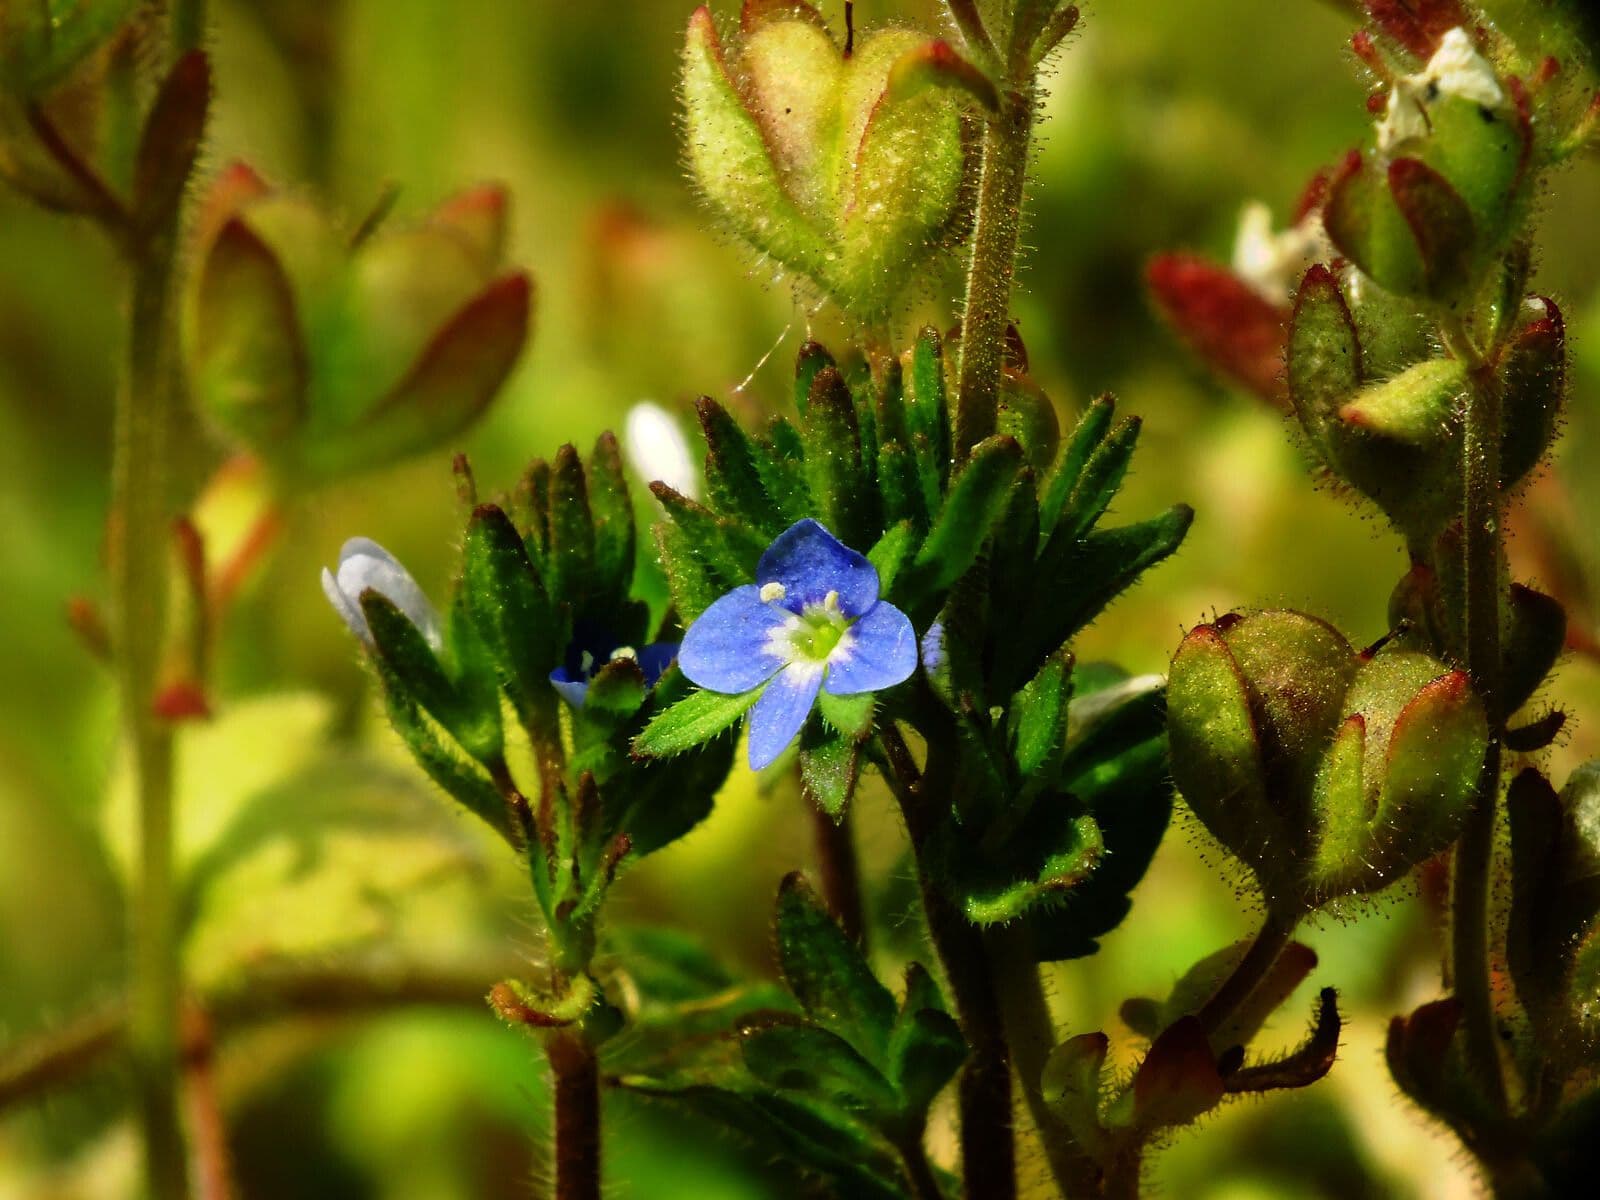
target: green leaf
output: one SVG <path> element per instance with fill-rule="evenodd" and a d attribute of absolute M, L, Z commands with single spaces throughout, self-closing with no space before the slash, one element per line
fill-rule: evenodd
<path fill-rule="evenodd" d="M 835 695 L 824 688 L 818 695 L 819 708 L 824 719 L 831 728 L 853 740 L 859 741 L 867 737 L 872 730 L 876 709 L 876 693 L 863 693 L 848 695 Z"/>
<path fill-rule="evenodd" d="M 524 542 L 504 512 L 494 505 L 478 506 L 469 521 L 464 545 L 462 593 L 469 617 L 498 666 L 503 684 L 522 715 L 548 700 L 548 675 L 558 664 L 565 639 L 544 586 L 529 557 Z"/>
<path fill-rule="evenodd" d="M 1122 483 L 1135 448 L 1142 423 L 1138 417 L 1130 417 L 1117 424 L 1090 455 L 1064 508 L 1060 520 L 1048 540 L 1075 541 L 1087 533 L 1108 509 Z"/>
<path fill-rule="evenodd" d="M 1320 263 L 1308 270 L 1297 294 L 1290 326 L 1286 357 L 1287 387 L 1300 423 L 1326 456 L 1326 427 L 1333 414 L 1358 390 L 1364 380 L 1363 355 L 1357 328 L 1336 276 Z"/>
<path fill-rule="evenodd" d="M 842 816 L 856 787 L 859 775 L 860 742 L 856 738 L 825 723 L 812 720 L 803 728 L 799 749 L 802 789 L 808 801 L 836 820 Z"/>
<path fill-rule="evenodd" d="M 1069 652 L 1062 650 L 1049 658 L 1037 674 L 1016 695 L 1010 708 L 1012 755 L 1015 765 L 1025 780 L 1050 780 L 1059 766 L 1065 749 L 1069 701 L 1072 691 L 1072 659 Z"/>
<path fill-rule="evenodd" d="M 491 706 L 477 704 L 451 681 L 424 636 L 390 600 L 370 588 L 359 597 L 381 663 L 391 680 L 442 725 L 466 752 L 483 763 L 499 759 L 503 746 L 497 697 Z"/>
<path fill-rule="evenodd" d="M 815 375 L 806 412 L 803 434 L 805 442 L 805 466 L 810 492 L 818 506 L 823 523 L 846 545 L 863 545 L 864 522 L 861 516 L 865 496 L 874 489 L 861 456 L 861 433 L 854 401 L 844 378 L 836 368 L 824 367 Z"/>
<path fill-rule="evenodd" d="M 594 524 L 594 569 L 597 596 L 621 599 L 628 595 L 634 567 L 636 540 L 633 503 L 628 488 L 619 445 L 614 435 L 607 430 L 598 439 L 590 459 L 587 483 L 588 500 Z"/>
<path fill-rule="evenodd" d="M 719 516 L 710 509 L 676 491 L 667 484 L 657 481 L 650 485 L 653 494 L 661 504 L 669 520 L 682 531 L 696 558 L 712 571 L 723 586 L 717 593 L 754 580 L 759 561 L 768 543 L 737 518 Z"/>
<path fill-rule="evenodd" d="M 879 575 L 879 597 L 887 598 L 893 595 L 893 590 L 902 569 L 908 562 L 917 544 L 915 532 L 910 522 L 903 521 L 890 527 L 868 553 L 867 557 Z"/>
<path fill-rule="evenodd" d="M 932 529 L 908 572 L 904 586 L 907 594 L 919 600 L 931 597 L 949 587 L 974 564 L 995 522 L 1005 511 L 1012 484 L 1022 464 L 1021 447 L 1011 438 L 996 435 L 978 444 L 954 482 Z"/>
<path fill-rule="evenodd" d="M 1041 537 L 1046 539 L 1057 526 L 1077 485 L 1085 466 L 1110 429 L 1115 409 L 1114 399 L 1109 394 L 1100 397 L 1090 405 L 1078 422 L 1070 439 L 1066 442 L 1046 483 L 1040 503 L 1040 523 Z"/>
<path fill-rule="evenodd" d="M 679 754 L 710 741 L 736 723 L 758 700 L 764 689 L 757 688 L 743 694 L 729 695 L 700 689 L 656 715 L 633 742 L 633 754 L 642 757 L 668 757 Z"/>
<path fill-rule="evenodd" d="M 798 1092 L 876 1124 L 897 1114 L 900 1098 L 891 1083 L 842 1038 L 822 1027 L 798 1023 L 775 1022 L 768 1024 L 747 1026 L 741 1033 L 741 1047 L 746 1065 L 758 1080 L 781 1091 Z"/>
<path fill-rule="evenodd" d="M 912 1117 L 924 1117 L 935 1097 L 953 1077 L 967 1057 L 968 1049 L 958 1024 L 947 1013 L 937 987 L 930 974 L 914 961 L 906 970 L 906 994 L 896 1019 L 889 1047 L 890 1079 L 902 1094 L 904 1111 Z"/>
<path fill-rule="evenodd" d="M 878 486 L 883 499 L 884 520 L 890 524 L 909 521 L 924 531 L 928 525 L 928 514 L 914 456 L 900 441 L 888 441 L 880 447 L 878 455 Z"/>
<path fill-rule="evenodd" d="M 1100 1118 L 1101 1096 L 1109 1040 L 1103 1032 L 1093 1032 L 1073 1037 L 1055 1047 L 1046 1062 L 1041 1081 L 1041 1093 L 1045 1102 L 1083 1147 L 1091 1152 L 1103 1143 L 1106 1133 Z"/>
<path fill-rule="evenodd" d="M 745 522 L 769 541 L 783 531 L 790 523 L 768 492 L 767 483 L 758 463 L 765 454 L 726 410 L 707 396 L 697 402 L 697 413 L 708 447 L 705 469 L 707 493 L 717 511 Z"/>
<path fill-rule="evenodd" d="M 1030 614 L 1024 626 L 1027 639 L 1040 655 L 1068 641 L 1148 569 L 1178 549 L 1195 515 L 1187 505 L 1178 505 L 1156 518 L 1107 530 L 1096 530 L 1077 543 L 1051 547 L 1051 554 L 1040 560 L 1038 583 L 1030 595 Z"/>
<path fill-rule="evenodd" d="M 576 612 L 597 595 L 595 587 L 595 527 L 589 505 L 584 468 L 575 449 L 569 443 L 559 448 L 552 467 L 550 501 L 550 549 L 548 587 L 555 602 L 569 604 Z"/>
<path fill-rule="evenodd" d="M 689 533 L 672 521 L 664 520 L 656 523 L 653 529 L 672 602 L 682 623 L 687 626 L 727 590 L 700 557 L 695 542 Z"/>
<path fill-rule="evenodd" d="M 842 1037 L 874 1064 L 884 1063 L 896 1012 L 893 996 L 876 978 L 859 950 L 827 912 L 801 874 L 794 873 L 785 878 L 777 896 L 776 941 L 782 977 L 808 1014 L 821 1025 Z"/>
<path fill-rule="evenodd" d="M 793 397 L 796 410 L 803 420 L 806 416 L 811 392 L 816 376 L 825 368 L 837 369 L 837 362 L 827 348 L 816 342 L 807 340 L 802 346 L 797 356 Z"/>
<path fill-rule="evenodd" d="M 907 378 L 907 418 L 930 511 L 936 508 L 949 476 L 952 458 L 950 417 L 945 385 L 945 372 L 940 336 L 932 327 L 923 327 L 910 353 L 911 369 Z"/>

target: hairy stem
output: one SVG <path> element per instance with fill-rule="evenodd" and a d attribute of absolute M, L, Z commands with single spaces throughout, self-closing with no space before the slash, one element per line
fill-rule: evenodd
<path fill-rule="evenodd" d="M 1010 1059 L 989 953 L 980 930 L 952 905 L 930 873 L 926 856 L 941 800 L 948 800 L 949 772 L 941 769 L 944 752 L 932 740 L 927 773 L 919 773 L 899 730 L 891 724 L 879 732 L 890 783 L 900 805 L 917 863 L 925 915 L 931 939 L 954 995 L 958 1016 L 970 1053 L 957 1089 L 965 1196 L 970 1200 L 1013 1200 L 1017 1194 Z"/>
<path fill-rule="evenodd" d="M 1098 1169 L 1045 1101 L 1042 1086 L 1045 1065 L 1057 1039 L 1030 936 L 1022 927 L 997 929 L 987 936 L 995 969 L 995 981 L 1006 1035 L 1022 1092 L 1057 1189 L 1064 1196 L 1093 1195 L 1098 1188 Z"/>
<path fill-rule="evenodd" d="M 206 0 L 172 0 L 170 23 L 170 35 L 175 57 L 200 47 L 205 37 L 207 17 L 206 12 Z"/>
<path fill-rule="evenodd" d="M 1459 330 L 1449 338 L 1452 350 L 1465 358 L 1471 368 L 1463 434 L 1463 501 L 1464 657 L 1467 670 L 1484 705 L 1489 724 L 1489 742 L 1473 807 L 1455 851 L 1451 903 L 1452 925 L 1451 982 L 1462 1007 L 1464 1048 L 1468 1066 L 1498 1109 L 1505 1109 L 1506 1095 L 1490 987 L 1488 898 L 1501 770 L 1501 740 L 1504 718 L 1498 694 L 1501 664 L 1500 613 L 1504 556 L 1500 456 L 1502 430 L 1501 391 L 1492 369 Z"/>
<path fill-rule="evenodd" d="M 806 801 L 811 812 L 822 893 L 829 910 L 848 936 L 865 952 L 867 948 L 867 928 L 864 910 L 859 867 L 853 832 L 853 822 L 848 809 L 836 820 L 815 803 Z"/>
<path fill-rule="evenodd" d="M 554 1200 L 600 1200 L 600 1084 L 597 1053 L 580 1031 L 563 1030 L 553 1033 L 545 1044 L 554 1082 L 556 1174 Z"/>
<path fill-rule="evenodd" d="M 1015 267 L 1020 243 L 1024 189 L 1035 113 L 1034 87 L 1031 72 L 1026 79 L 1012 81 L 1001 91 L 998 112 L 990 113 L 983 134 L 982 167 L 963 306 L 954 448 L 958 462 L 964 459 L 973 445 L 996 432 L 1000 384 Z"/>
<path fill-rule="evenodd" d="M 133 908 L 135 993 L 133 1034 L 138 1060 L 138 1085 L 149 1195 L 162 1199 L 188 1195 L 186 1159 L 178 1108 L 179 990 L 173 849 L 173 749 L 170 729 L 157 717 L 153 706 L 167 627 L 169 529 L 172 517 L 168 459 L 179 401 L 174 373 L 176 326 L 172 290 L 177 221 L 173 219 L 134 247 L 128 355 L 117 407 L 117 442 L 113 482 L 113 587 L 116 599 L 118 681 L 125 738 L 132 752 L 139 816 L 139 880 Z"/>
<path fill-rule="evenodd" d="M 1291 939 L 1298 922 L 1298 915 L 1286 915 L 1269 908 L 1260 929 L 1242 957 L 1229 975 L 1202 1007 L 1197 1016 L 1207 1033 L 1214 1033 L 1243 1005 L 1276 963 Z"/>

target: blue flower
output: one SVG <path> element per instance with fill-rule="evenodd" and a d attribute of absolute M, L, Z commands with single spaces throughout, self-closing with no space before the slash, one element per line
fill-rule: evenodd
<path fill-rule="evenodd" d="M 879 598 L 878 572 L 865 557 L 843 545 L 818 522 L 808 519 L 795 523 L 772 543 L 759 561 L 756 583 L 738 587 L 712 604 L 687 631 L 679 655 L 679 667 L 691 682 L 718 693 L 741 694 L 766 686 L 750 712 L 748 756 L 751 768 L 761 769 L 776 759 L 802 728 L 820 690 L 841 696 L 878 691 L 900 684 L 914 672 L 918 656 L 916 635 L 906 614 Z"/>
<path fill-rule="evenodd" d="M 652 643 L 636 648 L 621 644 L 614 635 L 596 625 L 580 622 L 575 629 L 573 639 L 567 648 L 564 663 L 550 673 L 549 680 L 557 692 L 574 708 L 583 708 L 589 684 L 610 661 L 623 658 L 636 660 L 648 689 L 653 687 L 678 653 L 678 644 L 671 642 Z"/>

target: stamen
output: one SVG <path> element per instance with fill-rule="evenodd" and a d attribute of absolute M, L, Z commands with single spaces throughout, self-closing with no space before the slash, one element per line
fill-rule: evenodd
<path fill-rule="evenodd" d="M 825 596 L 823 608 L 830 613 L 840 613 L 840 596 L 838 590 L 830 590 Z"/>
<path fill-rule="evenodd" d="M 783 600 L 786 595 L 786 588 L 782 583 L 774 581 L 763 585 L 760 590 L 759 595 L 760 600 L 765 603 L 770 603 Z"/>
<path fill-rule="evenodd" d="M 588 675 L 592 674 L 595 664 L 595 659 L 593 654 L 586 650 L 581 653 L 580 664 L 581 671 L 584 675 Z"/>
<path fill-rule="evenodd" d="M 609 657 L 609 661 L 616 661 L 620 659 L 637 659 L 637 651 L 632 646 L 620 646 L 611 653 Z"/>

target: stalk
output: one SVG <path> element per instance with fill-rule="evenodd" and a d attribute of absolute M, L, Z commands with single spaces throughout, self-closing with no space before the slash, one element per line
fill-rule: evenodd
<path fill-rule="evenodd" d="M 1459 329 L 1447 340 L 1471 367 L 1463 436 L 1464 661 L 1488 717 L 1489 742 L 1473 807 L 1455 851 L 1451 902 L 1452 924 L 1451 970 L 1454 992 L 1462 1007 L 1464 1049 L 1469 1069 L 1486 1089 L 1496 1109 L 1505 1110 L 1506 1098 L 1489 979 L 1488 897 L 1501 769 L 1501 740 L 1504 719 L 1499 700 L 1503 535 L 1500 454 L 1502 431 L 1501 392 L 1493 371 Z"/>
<path fill-rule="evenodd" d="M 597 1054 L 580 1030 L 560 1030 L 549 1036 L 545 1046 L 554 1081 L 556 1178 L 554 1200 L 600 1200 L 600 1085 Z"/>
<path fill-rule="evenodd" d="M 948 772 L 939 770 L 937 745 L 931 741 L 928 773 L 919 773 L 898 729 L 890 723 L 878 736 L 888 768 L 887 776 L 901 808 L 917 863 L 921 894 L 930 936 L 954 995 L 957 1013 L 970 1053 L 958 1086 L 961 1152 L 967 1200 L 1014 1200 L 1017 1194 L 1010 1058 L 989 951 L 981 932 L 951 904 L 929 872 L 925 857 L 937 810 L 936 789 L 948 786 Z"/>
<path fill-rule="evenodd" d="M 923 1142 L 924 1131 L 918 1130 L 896 1141 L 896 1149 L 901 1159 L 910 1188 L 910 1196 L 915 1200 L 944 1200 L 944 1195 L 928 1159 Z"/>
<path fill-rule="evenodd" d="M 964 298 L 955 423 L 955 455 L 960 462 L 972 447 L 996 431 L 1006 329 L 1021 233 L 1023 197 L 1035 110 L 1034 84 L 1030 70 L 1027 79 L 1014 79 L 1001 91 L 998 111 L 989 115 L 983 134 L 982 166 Z"/>
<path fill-rule="evenodd" d="M 996 969 L 996 984 L 1005 1030 L 1020 1085 L 1042 1149 L 1059 1193 L 1068 1197 L 1093 1195 L 1098 1191 L 1099 1168 L 1083 1152 L 1073 1135 L 1044 1100 L 1042 1085 L 1045 1066 L 1057 1038 L 1030 937 L 1023 928 L 996 930 L 987 935 Z"/>
<path fill-rule="evenodd" d="M 176 379 L 177 317 L 173 294 L 181 200 L 148 230 L 130 240 L 131 298 L 125 377 L 118 393 L 113 481 L 113 590 L 116 602 L 117 677 L 125 739 L 132 753 L 138 812 L 140 872 L 134 904 L 134 994 L 132 1024 L 147 1193 L 158 1200 L 181 1200 L 189 1195 L 188 1163 L 179 1111 L 180 979 L 173 848 L 173 747 L 171 731 L 153 710 L 167 628 L 169 530 L 173 514 L 170 457 L 181 397 Z M 172 17 L 173 59 L 196 44 L 205 19 L 202 0 L 177 0 Z"/>
<path fill-rule="evenodd" d="M 170 224 L 133 247 L 131 310 L 125 380 L 119 390 L 113 488 L 117 671 L 125 738 L 132 751 L 138 807 L 140 873 L 134 905 L 134 1040 L 148 1194 L 161 1200 L 188 1195 L 187 1167 L 178 1107 L 179 989 L 173 848 L 173 749 L 171 731 L 153 710 L 168 616 L 169 452 L 179 400 L 173 377 L 176 328 L 171 294 L 177 214 Z"/>
<path fill-rule="evenodd" d="M 829 910 L 847 935 L 865 952 L 867 947 L 867 928 L 864 910 L 859 865 L 853 834 L 853 822 L 848 809 L 836 820 L 815 803 L 805 800 L 812 818 L 822 893 Z"/>

